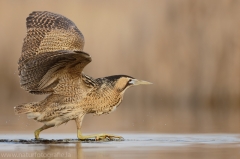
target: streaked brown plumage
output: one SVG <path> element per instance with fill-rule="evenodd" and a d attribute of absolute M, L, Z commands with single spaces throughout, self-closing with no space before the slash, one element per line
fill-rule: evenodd
<path fill-rule="evenodd" d="M 109 138 L 122 138 L 119 136 L 101 134 L 86 136 L 82 136 L 80 129 L 84 115 L 89 113 L 102 114 L 106 114 L 111 112 L 121 103 L 125 90 L 131 86 L 142 84 L 150 84 L 149 82 L 138 80 L 126 75 L 118 75 L 94 79 L 86 75 L 82 72 L 83 68 L 91 61 L 91 56 L 83 51 L 84 43 L 84 38 L 82 34 L 78 29 L 73 22 L 61 15 L 48 12 L 35 11 L 31 13 L 27 19 L 27 34 L 24 40 L 21 56 L 19 60 L 19 74 L 21 87 L 27 91 L 34 94 L 50 94 L 42 101 L 25 104 L 14 107 L 16 114 L 27 114 L 28 117 L 38 121 L 44 123 L 44 126 L 35 131 L 35 138 L 39 139 L 39 134 L 42 130 L 68 122 L 70 120 L 75 120 L 77 125 L 78 134 L 77 135 L 79 139 L 94 138 L 98 139 Z"/>

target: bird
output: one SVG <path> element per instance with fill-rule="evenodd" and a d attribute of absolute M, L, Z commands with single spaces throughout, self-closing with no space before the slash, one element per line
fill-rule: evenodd
<path fill-rule="evenodd" d="M 62 15 L 46 11 L 33 11 L 26 19 L 27 33 L 23 41 L 22 52 L 18 62 L 18 69 L 20 80 L 20 85 L 23 89 L 32 94 L 47 94 L 46 98 L 40 101 L 21 104 L 14 107 L 15 114 L 26 114 L 29 119 L 33 119 L 44 124 L 42 127 L 34 131 L 35 140 L 41 139 L 39 137 L 41 131 L 53 127 L 58 126 L 71 120 L 75 120 L 77 129 L 77 139 L 82 140 L 93 139 L 97 140 L 112 139 L 123 139 L 122 136 L 107 134 L 83 135 L 81 131 L 81 127 L 83 119 L 86 114 L 94 114 L 98 115 L 111 113 L 117 108 L 122 101 L 124 93 L 129 87 L 146 84 L 153 84 L 146 81 L 137 79 L 127 75 L 116 75 L 98 78 L 94 78 L 87 75 L 83 72 L 84 67 L 92 61 L 91 55 L 83 51 L 85 41 L 82 33 L 72 21 Z"/>

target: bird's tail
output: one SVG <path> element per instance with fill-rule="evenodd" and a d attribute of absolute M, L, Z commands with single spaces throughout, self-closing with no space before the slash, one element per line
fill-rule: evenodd
<path fill-rule="evenodd" d="M 33 112 L 35 112 L 37 108 L 38 104 L 37 102 L 33 102 L 35 103 L 30 103 L 19 105 L 14 107 L 14 110 L 15 114 L 25 114 Z"/>

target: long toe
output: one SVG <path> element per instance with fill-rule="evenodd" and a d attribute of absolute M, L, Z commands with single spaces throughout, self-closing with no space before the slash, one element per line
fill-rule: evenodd
<path fill-rule="evenodd" d="M 121 136 L 110 136 L 108 137 L 112 140 L 118 139 L 116 140 L 124 141 L 124 138 Z"/>

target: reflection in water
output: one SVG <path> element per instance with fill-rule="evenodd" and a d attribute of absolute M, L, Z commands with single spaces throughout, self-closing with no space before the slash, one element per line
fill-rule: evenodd
<path fill-rule="evenodd" d="M 106 148 L 105 149 L 97 150 L 98 148 L 94 147 L 90 148 L 85 148 L 81 146 L 81 143 L 77 143 L 69 145 L 69 147 L 63 144 L 57 145 L 51 145 L 49 146 L 45 145 L 45 150 L 40 150 L 36 152 L 41 153 L 49 155 L 55 154 L 60 154 L 50 157 L 51 158 L 67 158 L 71 159 L 75 158 L 80 159 L 88 158 L 93 159 L 93 158 L 102 159 L 123 158 L 128 159 L 126 158 L 133 159 L 144 159 L 149 158 L 154 159 L 158 159 L 162 157 L 169 159 L 174 159 L 177 157 L 188 159 L 192 159 L 193 157 L 196 159 L 209 158 L 214 159 L 218 159 L 230 157 L 238 159 L 240 157 L 239 152 L 239 147 L 232 145 L 220 146 L 222 145 L 213 145 L 209 146 L 203 145 L 197 145 L 178 147 L 168 147 L 168 146 L 157 149 L 153 148 L 138 148 L 122 149 L 118 149 L 110 150 Z M 67 153 L 67 156 L 61 156 L 61 154 L 64 154 Z M 43 156 L 42 159 L 48 158 Z M 34 158 L 39 158 L 38 156 Z"/>
<path fill-rule="evenodd" d="M 133 159 L 144 159 L 148 158 L 155 159 L 163 158 L 172 159 L 179 158 L 190 159 L 194 158 L 195 159 L 209 158 L 213 159 L 236 158 L 236 159 L 240 158 L 240 135 L 224 134 L 219 135 L 207 134 L 200 134 L 196 135 L 192 134 L 187 134 L 183 135 L 179 134 L 124 134 L 126 141 L 94 142 L 79 142 L 76 140 L 69 140 L 69 143 L 64 142 L 56 144 L 22 144 L 21 141 L 15 142 L 0 142 L 0 158 L 16 158 L 16 156 L 24 158 L 34 158 L 38 159 L 55 158 L 62 158 L 71 159 L 75 158 L 80 159 L 88 158 L 93 159 L 95 158 L 100 159 L 112 159 L 116 158 Z M 9 138 L 13 137 L 10 135 L 0 135 L 0 139 Z M 60 135 L 54 135 L 55 139 L 64 137 Z M 71 134 L 67 136 L 73 136 L 76 134 Z M 18 137 L 20 138 L 24 137 L 24 135 Z"/>
<path fill-rule="evenodd" d="M 82 150 L 81 143 L 76 143 L 76 149 L 77 159 L 83 159 L 83 154 Z"/>

